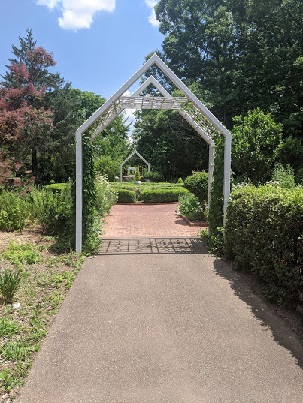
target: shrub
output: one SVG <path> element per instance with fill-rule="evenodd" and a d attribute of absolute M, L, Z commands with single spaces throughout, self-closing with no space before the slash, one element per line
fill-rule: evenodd
<path fill-rule="evenodd" d="M 3 191 L 0 195 L 0 230 L 7 231 L 22 230 L 26 223 L 28 216 L 29 211 L 29 207 L 25 199 L 22 198 L 18 193 L 11 191 Z"/>
<path fill-rule="evenodd" d="M 188 192 L 185 188 L 181 187 L 173 187 L 165 189 L 154 187 L 156 188 L 149 187 L 151 188 L 146 188 L 141 191 L 140 195 L 140 199 L 147 203 L 158 203 L 177 202 L 180 196 L 188 193 Z"/>
<path fill-rule="evenodd" d="M 40 191 L 36 189 L 31 192 L 28 197 L 31 205 L 31 215 L 32 219 L 37 219 L 38 223 L 42 226 L 43 231 L 47 234 L 52 235 L 59 235 L 68 230 L 70 227 L 72 219 L 72 209 L 71 186 L 69 185 L 59 192 L 51 192 L 45 189 Z"/>
<path fill-rule="evenodd" d="M 275 166 L 272 177 L 272 181 L 276 183 L 281 187 L 290 189 L 295 187 L 295 177 L 293 168 L 289 165 L 283 166 L 283 165 L 279 163 L 275 165 Z"/>
<path fill-rule="evenodd" d="M 130 189 L 126 189 L 121 187 L 122 188 L 118 188 L 118 203 L 132 203 L 136 202 L 137 198 L 136 197 L 136 193 L 135 191 Z"/>
<path fill-rule="evenodd" d="M 105 216 L 109 211 L 112 206 L 116 203 L 117 199 L 117 191 L 113 186 L 112 187 L 108 181 L 106 176 L 102 176 L 100 175 L 96 177 L 96 208 L 101 217 Z"/>
<path fill-rule="evenodd" d="M 270 300 L 281 304 L 294 305 L 299 301 L 303 286 L 303 277 L 301 271 L 303 260 L 302 226 L 303 208 L 303 188 L 284 189 L 271 185 L 256 187 L 251 185 L 236 189 L 232 193 L 227 212 L 225 232 L 225 249 L 226 257 L 234 261 L 236 268 L 252 271 L 263 283 L 265 294 Z"/>
<path fill-rule="evenodd" d="M 189 220 L 194 221 L 201 221 L 205 219 L 205 206 L 202 205 L 199 200 L 194 194 L 190 193 L 187 194 L 180 197 L 179 198 L 179 211 L 180 215 L 187 217 Z"/>
<path fill-rule="evenodd" d="M 192 174 L 194 175 L 189 176 L 185 179 L 184 184 L 185 188 L 187 189 L 197 197 L 201 203 L 203 203 L 207 202 L 208 196 L 208 175 L 209 174 L 204 171 L 200 172 L 199 172 Z"/>

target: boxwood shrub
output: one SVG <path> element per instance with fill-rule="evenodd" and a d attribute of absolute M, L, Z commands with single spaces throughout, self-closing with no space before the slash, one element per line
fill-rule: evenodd
<path fill-rule="evenodd" d="M 187 189 L 197 197 L 198 197 L 199 201 L 202 203 L 206 202 L 208 198 L 208 173 L 204 171 L 200 172 L 197 172 L 192 175 L 187 177 L 184 181 L 184 187 Z"/>
<path fill-rule="evenodd" d="M 117 188 L 118 194 L 118 203 L 132 203 L 136 202 L 137 198 L 136 197 L 136 193 L 135 191 L 130 189 L 126 189 L 121 187 L 122 188 Z"/>
<path fill-rule="evenodd" d="M 160 188 L 154 187 L 156 188 L 149 187 L 151 188 L 145 188 L 141 190 L 140 195 L 140 200 L 141 200 L 147 203 L 162 203 L 177 202 L 180 196 L 188 193 L 188 192 L 185 188 L 181 187 Z"/>
<path fill-rule="evenodd" d="M 302 240 L 303 230 L 303 188 L 283 189 L 272 184 L 258 187 L 250 186 L 233 190 L 227 211 L 225 233 L 225 249 L 226 257 L 234 261 L 236 268 L 252 271 L 261 281 L 266 295 L 271 301 L 291 306 L 295 306 L 299 301 L 303 302 L 303 275 L 302 271 L 303 257 L 303 244 Z"/>

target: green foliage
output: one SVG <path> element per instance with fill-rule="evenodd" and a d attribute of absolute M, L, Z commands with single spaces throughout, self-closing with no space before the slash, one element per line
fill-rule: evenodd
<path fill-rule="evenodd" d="M 202 172 L 197 172 L 190 176 L 186 177 L 184 184 L 185 188 L 187 189 L 197 197 L 201 203 L 203 203 L 207 202 L 208 198 L 208 173 L 204 171 Z"/>
<path fill-rule="evenodd" d="M 148 188 L 142 189 L 140 193 L 140 200 L 141 200 L 147 203 L 160 203 L 177 202 L 180 196 L 181 196 L 188 193 L 188 192 L 185 188 L 181 187 L 173 187 L 165 189 L 165 188 L 150 187 Z"/>
<path fill-rule="evenodd" d="M 14 321 L 4 317 L 2 318 L 0 318 L 0 337 L 4 337 L 6 338 L 10 337 L 14 334 L 18 332 L 19 328 L 19 325 Z"/>
<path fill-rule="evenodd" d="M 25 200 L 17 193 L 13 191 L 2 191 L 0 194 L 0 230 L 7 231 L 22 230 L 25 226 L 28 215 L 28 206 Z"/>
<path fill-rule="evenodd" d="M 141 177 L 139 167 L 136 167 L 135 174 L 135 181 L 140 181 L 141 179 Z"/>
<path fill-rule="evenodd" d="M 126 189 L 121 187 L 121 188 L 118 189 L 118 203 L 133 203 L 137 201 L 136 191 L 130 189 Z"/>
<path fill-rule="evenodd" d="M 205 205 L 204 205 L 199 201 L 198 197 L 191 193 L 189 193 L 179 197 L 178 201 L 179 205 L 179 214 L 186 217 L 187 218 L 191 221 L 201 221 L 205 219 Z"/>
<path fill-rule="evenodd" d="M 162 182 L 163 180 L 163 175 L 160 173 L 155 171 L 151 171 L 149 172 L 145 172 L 144 175 L 144 179 L 146 180 L 150 180 L 152 182 Z"/>
<path fill-rule="evenodd" d="M 32 351 L 31 347 L 27 347 L 24 342 L 20 341 L 9 341 L 4 344 L 4 345 L 1 350 L 1 355 L 3 359 L 8 360 L 16 361 L 17 360 L 21 360 L 21 361 L 25 360 L 28 355 L 30 351 Z"/>
<path fill-rule="evenodd" d="M 92 142 L 89 134 L 86 134 L 83 138 L 83 201 L 82 224 L 83 253 L 89 254 L 97 250 L 100 245 L 100 240 L 99 236 L 101 229 L 101 218 L 96 207 L 96 200 L 97 196 L 96 183 L 95 179 L 96 175 L 93 159 L 93 151 Z"/>
<path fill-rule="evenodd" d="M 234 126 L 232 130 L 233 139 L 232 148 L 232 167 L 234 172 L 238 175 L 250 180 L 253 184 L 264 183 L 270 179 L 272 170 L 279 155 L 282 144 L 282 126 L 274 122 L 270 114 L 266 114 L 258 108 L 248 112 L 246 116 L 237 116 L 233 118 Z"/>
<path fill-rule="evenodd" d="M 100 216 L 103 217 L 109 212 L 111 207 L 116 203 L 117 199 L 117 193 L 116 189 L 112 186 L 110 184 L 108 181 L 106 176 L 97 175 L 96 180 L 96 208 Z"/>
<path fill-rule="evenodd" d="M 295 187 L 296 183 L 295 182 L 294 170 L 292 169 L 290 165 L 285 166 L 285 167 L 281 164 L 277 163 L 275 166 L 272 177 L 272 181 L 282 188 L 286 188 L 290 189 Z"/>
<path fill-rule="evenodd" d="M 223 256 L 224 254 L 224 228 L 219 226 L 214 234 L 210 234 L 207 230 L 202 230 L 201 233 L 201 237 L 208 247 L 209 251 L 214 254 L 218 256 Z"/>
<path fill-rule="evenodd" d="M 46 189 L 39 190 L 35 189 L 27 196 L 31 206 L 31 215 L 32 219 L 36 219 L 46 234 L 60 236 L 69 232 L 72 224 L 72 207 L 71 188 L 70 184 L 66 184 L 59 192 L 57 191 Z"/>
<path fill-rule="evenodd" d="M 55 183 L 48 185 L 44 186 L 44 189 L 48 190 L 54 193 L 62 192 L 70 185 L 67 183 Z"/>
<path fill-rule="evenodd" d="M 175 181 L 180 177 L 185 177 L 191 174 L 192 170 L 200 171 L 207 168 L 207 144 L 195 131 L 176 111 L 164 110 L 144 110 L 138 113 L 133 134 L 137 150 L 146 160 L 150 162 L 153 170 L 161 173 L 162 178 L 154 178 L 148 175 L 144 178 L 156 181 L 163 180 L 171 181 Z"/>
<path fill-rule="evenodd" d="M 285 189 L 271 185 L 257 187 L 251 186 L 241 187 L 234 190 L 228 207 L 225 231 L 225 252 L 228 259 L 233 260 L 236 268 L 243 270 L 250 270 L 262 281 L 266 296 L 272 301 L 293 306 L 298 302 L 302 292 L 303 282 L 302 271 L 303 255 L 302 232 L 303 202 L 303 192 L 302 188 Z"/>
<path fill-rule="evenodd" d="M 20 285 L 21 273 L 20 271 L 15 271 L 8 269 L 6 269 L 2 272 L 0 272 L 0 292 L 5 302 L 10 303 L 12 303 L 14 296 Z"/>
<path fill-rule="evenodd" d="M 259 106 L 265 111 L 272 111 L 275 118 L 285 126 L 288 132 L 302 133 L 303 122 L 302 103 L 302 78 L 303 68 L 302 57 L 303 53 L 302 32 L 303 9 L 301 1 L 295 0 L 282 1 L 270 0 L 262 2 L 247 0 L 231 0 L 227 1 L 221 0 L 198 1 L 194 0 L 160 0 L 156 6 L 157 19 L 160 23 L 160 31 L 165 37 L 162 45 L 164 59 L 172 70 L 189 85 L 193 84 L 195 94 L 209 106 L 214 114 L 230 128 L 233 116 L 242 114 Z"/>
<path fill-rule="evenodd" d="M 23 264 L 31 265 L 39 262 L 41 258 L 40 252 L 37 249 L 34 244 L 20 244 L 10 243 L 2 254 L 3 257 L 17 267 L 21 268 Z"/>
<path fill-rule="evenodd" d="M 216 236 L 219 230 L 223 225 L 223 188 L 224 166 L 224 140 L 223 136 L 215 136 L 215 159 L 214 174 L 214 178 L 213 182 L 211 186 L 211 199 L 209 211 L 208 216 L 209 230 L 212 236 Z"/>

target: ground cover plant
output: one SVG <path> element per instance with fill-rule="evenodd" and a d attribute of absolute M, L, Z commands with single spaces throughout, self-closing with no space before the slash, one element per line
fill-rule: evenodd
<path fill-rule="evenodd" d="M 81 267 L 83 260 L 81 256 L 71 253 L 58 254 L 53 251 L 52 246 L 55 238 L 43 235 L 34 227 L 25 230 L 22 234 L 18 232 L 8 233 L 0 232 L 0 394 L 4 401 L 8 401 L 16 396 L 20 387 L 24 382 L 36 353 L 39 349 L 42 341 L 46 334 L 52 321 L 78 272 Z"/>
<path fill-rule="evenodd" d="M 205 203 L 204 205 L 199 201 L 198 197 L 191 193 L 189 193 L 179 197 L 178 203 L 179 205 L 178 212 L 181 216 L 185 216 L 188 220 L 193 221 L 201 221 L 206 220 L 207 216 L 207 209 Z"/>

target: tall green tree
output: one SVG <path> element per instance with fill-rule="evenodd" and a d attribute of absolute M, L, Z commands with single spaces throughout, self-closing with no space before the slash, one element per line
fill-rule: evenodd
<path fill-rule="evenodd" d="M 208 168 L 208 151 L 206 143 L 199 136 L 180 115 L 176 112 L 164 110 L 157 111 L 153 110 L 144 110 L 139 113 L 138 119 L 135 126 L 134 137 L 136 149 L 144 158 L 150 162 L 153 170 L 158 171 L 163 175 L 166 180 L 175 180 L 181 177 L 185 177 L 191 174 L 193 170 L 197 171 Z"/>
<path fill-rule="evenodd" d="M 303 1 L 291 0 L 270 0 L 262 2 L 255 0 L 166 0 L 160 0 L 156 7 L 157 18 L 160 22 L 160 30 L 165 36 L 163 48 L 166 59 L 170 66 L 189 85 L 195 82 L 195 91 L 200 98 L 210 105 L 214 114 L 228 126 L 232 127 L 232 117 L 259 107 L 263 110 L 272 113 L 276 120 L 282 123 L 288 132 L 301 133 L 303 127 L 302 100 L 303 10 Z"/>
<path fill-rule="evenodd" d="M 255 184 L 264 183 L 271 178 L 272 170 L 280 155 L 282 144 L 282 126 L 274 121 L 271 115 L 263 112 L 258 108 L 248 112 L 247 116 L 238 116 L 234 117 L 234 126 L 232 132 L 233 137 L 232 164 L 233 171 L 243 180 L 249 180 Z"/>

